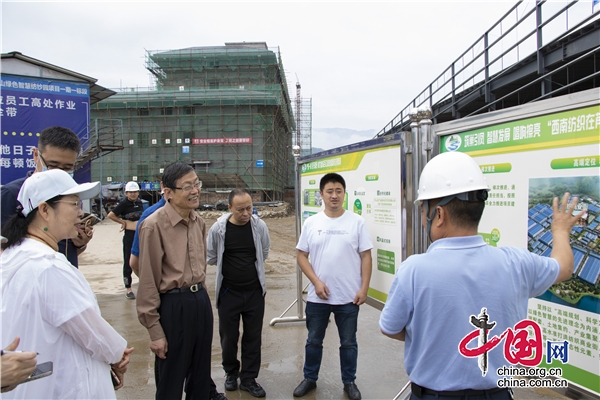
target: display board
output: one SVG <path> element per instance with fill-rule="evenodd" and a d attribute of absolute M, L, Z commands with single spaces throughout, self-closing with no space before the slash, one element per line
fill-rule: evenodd
<path fill-rule="evenodd" d="M 370 233 L 374 247 L 372 251 L 373 271 L 368 294 L 372 305 L 381 304 L 385 302 L 397 268 L 402 261 L 402 251 L 405 245 L 405 236 L 402 208 L 401 210 L 402 186 L 401 147 L 399 143 L 392 144 L 388 141 L 376 148 L 378 141 L 367 141 L 355 145 L 348 153 L 332 155 L 327 152 L 301 159 L 299 163 L 300 175 L 300 207 L 302 223 L 311 216 L 323 210 L 319 187 L 320 179 L 326 174 L 332 172 L 340 174 L 346 180 L 346 197 L 344 203 L 344 209 L 362 216 Z"/>
<path fill-rule="evenodd" d="M 0 79 L 1 94 L 0 99 L 0 114 L 2 122 L 1 135 L 1 156 L 0 160 L 1 176 L 1 184 L 5 184 L 11 181 L 25 176 L 27 172 L 35 168 L 33 157 L 33 148 L 37 147 L 39 135 L 43 129 L 53 126 L 60 126 L 68 128 L 75 132 L 84 144 L 88 138 L 89 110 L 90 97 L 88 84 L 8 75 L 3 74 Z M 89 181 L 89 170 L 86 177 Z"/>
<path fill-rule="evenodd" d="M 461 151 L 473 156 L 484 173 L 491 190 L 480 226 L 480 234 L 491 246 L 513 246 L 526 248 L 537 254 L 549 256 L 552 249 L 552 199 L 567 192 L 579 198 L 580 208 L 588 211 L 571 233 L 571 240 L 575 261 L 572 278 L 553 286 L 544 295 L 530 300 L 527 317 L 540 325 L 545 340 L 569 343 L 569 361 L 566 365 L 555 359 L 550 366 L 544 362 L 540 366 L 562 368 L 564 378 L 576 385 L 596 393 L 600 393 L 599 327 L 600 311 L 600 108 L 597 90 L 587 97 L 595 98 L 595 104 L 574 108 L 578 102 L 573 98 L 555 99 L 546 102 L 551 113 L 544 113 L 544 101 L 536 106 L 538 113 L 524 118 L 512 119 L 507 114 L 489 126 L 479 117 L 479 127 L 463 131 L 457 130 L 458 123 L 445 127 L 443 123 L 434 130 L 440 136 L 440 152 Z"/>

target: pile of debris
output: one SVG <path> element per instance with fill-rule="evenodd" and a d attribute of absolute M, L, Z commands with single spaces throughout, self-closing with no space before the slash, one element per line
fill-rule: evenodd
<path fill-rule="evenodd" d="M 264 202 L 259 203 L 255 203 L 253 207 L 257 210 L 259 218 L 281 218 L 289 216 L 293 214 L 293 206 L 286 202 Z M 203 219 L 215 220 L 228 211 L 208 210 L 210 211 L 196 211 Z"/>

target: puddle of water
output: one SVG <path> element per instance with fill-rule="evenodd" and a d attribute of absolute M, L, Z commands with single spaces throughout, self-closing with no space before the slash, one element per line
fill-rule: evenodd
<path fill-rule="evenodd" d="M 271 372 L 278 373 L 293 373 L 298 371 L 302 369 L 303 364 L 303 360 L 298 356 L 293 356 L 283 359 L 282 359 L 277 362 L 272 362 L 265 364 L 263 364 L 262 368 Z"/>

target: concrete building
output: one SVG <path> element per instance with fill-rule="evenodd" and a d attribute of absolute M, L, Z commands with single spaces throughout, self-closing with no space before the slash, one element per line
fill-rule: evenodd
<path fill-rule="evenodd" d="M 278 49 L 269 49 L 265 42 L 251 43 L 242 42 L 210 47 L 195 47 L 176 50 L 147 52 L 145 67 L 154 75 L 155 87 L 143 90 L 132 88 L 119 90 L 116 95 L 92 107 L 91 114 L 100 137 L 121 138 L 124 150 L 95 159 L 92 169 L 92 180 L 100 180 L 104 184 L 133 180 L 140 182 L 142 190 L 156 190 L 164 167 L 178 160 L 193 165 L 203 183 L 202 202 L 212 203 L 232 188 L 246 188 L 253 192 L 255 200 L 270 201 L 283 199 L 284 189 L 293 185 L 292 139 L 296 124 L 280 53 Z"/>

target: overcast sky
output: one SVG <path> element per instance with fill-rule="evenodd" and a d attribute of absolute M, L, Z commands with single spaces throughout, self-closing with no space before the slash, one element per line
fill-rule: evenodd
<path fill-rule="evenodd" d="M 313 146 L 328 149 L 372 137 L 502 16 L 515 2 L 470 1 L 462 2 L 397 1 L 384 3 L 229 2 L 15 2 L 2 0 L 2 52 L 18 51 L 24 54 L 98 79 L 98 84 L 109 88 L 150 86 L 150 77 L 144 66 L 145 50 L 165 50 L 201 46 L 220 46 L 226 42 L 247 41 L 266 42 L 270 48 L 279 47 L 292 96 L 297 76 L 302 86 L 302 97 L 312 97 Z"/>

